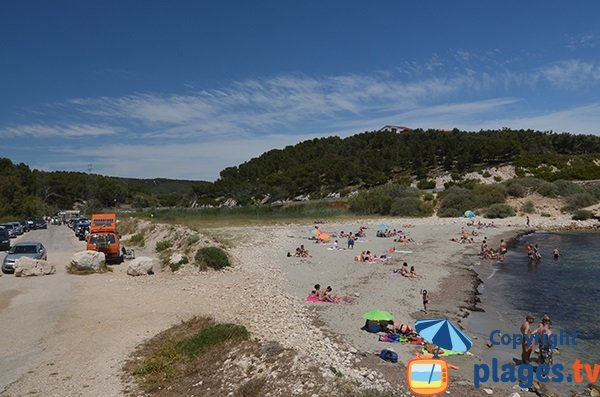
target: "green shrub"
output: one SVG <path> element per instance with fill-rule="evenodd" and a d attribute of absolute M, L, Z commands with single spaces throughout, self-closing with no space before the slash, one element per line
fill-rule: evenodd
<path fill-rule="evenodd" d="M 597 199 L 599 199 L 600 201 L 600 183 L 593 183 L 585 187 L 585 190 Z"/>
<path fill-rule="evenodd" d="M 596 200 L 589 192 L 585 192 L 583 193 L 577 193 L 567 197 L 567 206 L 564 208 L 568 210 L 573 210 L 589 206 L 595 204 Z"/>
<path fill-rule="evenodd" d="M 486 170 L 486 171 L 483 172 L 482 176 L 486 178 L 487 178 L 491 177 L 491 173 L 490 172 Z"/>
<path fill-rule="evenodd" d="M 424 190 L 429 189 L 433 189 L 436 187 L 436 183 L 435 180 L 431 180 L 423 179 L 418 182 L 417 185 L 418 188 Z"/>
<path fill-rule="evenodd" d="M 553 198 L 558 196 L 559 194 L 559 190 L 557 186 L 553 183 L 549 182 L 544 182 L 538 187 L 537 191 L 541 196 Z"/>
<path fill-rule="evenodd" d="M 455 217 L 459 217 L 463 216 L 464 212 L 461 212 L 460 210 L 453 208 L 442 208 L 437 212 L 438 217 L 445 218 Z"/>
<path fill-rule="evenodd" d="M 169 240 L 163 240 L 156 243 L 155 250 L 156 252 L 160 252 L 164 251 L 168 249 L 172 246 L 172 242 Z"/>
<path fill-rule="evenodd" d="M 516 181 L 513 180 L 507 184 L 507 194 L 513 197 L 524 197 L 527 193 L 527 189 L 521 184 Z"/>
<path fill-rule="evenodd" d="M 523 204 L 522 209 L 523 212 L 529 214 L 535 213 L 535 206 L 534 204 L 530 199 Z"/>
<path fill-rule="evenodd" d="M 196 243 L 200 240 L 200 236 L 196 234 L 194 235 L 192 235 L 187 238 L 186 242 L 188 246 L 194 245 Z"/>
<path fill-rule="evenodd" d="M 540 214 L 542 217 L 551 217 L 551 214 L 544 212 Z"/>
<path fill-rule="evenodd" d="M 452 180 L 456 181 L 460 181 L 464 178 L 463 177 L 460 173 L 454 172 L 452 172 L 451 175 Z"/>
<path fill-rule="evenodd" d="M 431 193 L 426 193 L 422 196 L 424 201 L 433 201 L 435 200 L 435 196 Z"/>
<path fill-rule="evenodd" d="M 503 180 L 501 176 L 494 176 L 493 179 L 496 182 L 501 182 Z"/>
<path fill-rule="evenodd" d="M 419 198 L 413 197 L 396 198 L 391 207 L 390 214 L 394 216 L 398 216 L 417 217 L 421 215 L 420 206 L 420 202 Z"/>
<path fill-rule="evenodd" d="M 503 218 L 510 217 L 515 215 L 515 211 L 511 206 L 504 204 L 493 204 L 486 209 L 485 216 L 488 218 Z"/>
<path fill-rule="evenodd" d="M 189 261 L 188 257 L 184 255 L 180 261 L 176 263 L 171 263 L 169 260 L 169 266 L 172 272 L 173 271 L 174 272 L 180 269 L 182 265 L 187 264 Z"/>
<path fill-rule="evenodd" d="M 412 188 L 398 184 L 386 184 L 362 191 L 355 195 L 350 200 L 350 211 L 362 214 L 375 214 L 386 215 L 390 214 L 392 205 L 395 199 L 406 197 L 419 197 L 420 193 L 418 189 Z"/>
<path fill-rule="evenodd" d="M 145 245 L 145 239 L 143 234 L 142 233 L 138 233 L 131 236 L 131 238 L 129 240 L 129 244 L 133 246 L 144 247 Z"/>
<path fill-rule="evenodd" d="M 487 185 L 480 184 L 473 187 L 474 199 L 476 202 L 475 207 L 484 207 L 493 204 L 500 203 L 504 203 L 506 198 L 506 189 L 503 185 L 499 184 Z"/>
<path fill-rule="evenodd" d="M 580 186 L 570 181 L 562 180 L 558 180 L 553 183 L 557 186 L 560 196 L 567 197 L 576 194 L 584 192 L 584 189 Z"/>
<path fill-rule="evenodd" d="M 577 210 L 572 213 L 572 219 L 575 220 L 585 220 L 589 219 L 593 217 L 593 213 L 591 211 L 580 209 Z"/>
<path fill-rule="evenodd" d="M 200 266 L 205 266 L 210 267 L 214 269 L 221 269 L 225 267 L 231 266 L 228 256 L 225 251 L 220 248 L 216 247 L 205 247 L 198 250 L 195 256 L 196 263 Z"/>

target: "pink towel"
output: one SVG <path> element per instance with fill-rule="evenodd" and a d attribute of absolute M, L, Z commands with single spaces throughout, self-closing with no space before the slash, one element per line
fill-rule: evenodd
<path fill-rule="evenodd" d="M 306 299 L 306 301 L 311 302 L 315 302 L 334 303 L 339 303 L 339 298 L 336 297 L 334 301 L 335 302 L 333 302 L 326 300 L 324 301 L 319 298 L 313 294 L 310 294 Z"/>

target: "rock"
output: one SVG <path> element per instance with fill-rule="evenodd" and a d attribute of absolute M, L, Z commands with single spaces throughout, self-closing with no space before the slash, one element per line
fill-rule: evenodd
<path fill-rule="evenodd" d="M 155 264 L 155 259 L 147 257 L 138 257 L 130 262 L 127 269 L 127 274 L 133 276 L 149 275 L 154 274 L 153 270 L 154 262 Z"/>
<path fill-rule="evenodd" d="M 516 393 L 512 393 L 509 397 L 521 397 L 519 393 L 515 392 Z"/>
<path fill-rule="evenodd" d="M 170 258 L 169 263 L 175 265 L 180 263 L 183 259 L 183 255 L 179 253 L 174 253 Z"/>
<path fill-rule="evenodd" d="M 105 261 L 105 254 L 101 252 L 87 250 L 74 254 L 70 263 L 67 267 L 68 269 L 73 268 L 77 270 L 88 270 L 99 271 Z"/>
<path fill-rule="evenodd" d="M 56 270 L 55 267 L 44 260 L 36 260 L 31 258 L 25 257 L 20 257 L 15 263 L 15 277 L 28 276 L 38 276 L 45 275 L 54 274 Z"/>
<path fill-rule="evenodd" d="M 483 388 L 483 390 L 486 394 L 490 395 L 493 394 L 493 390 L 487 388 Z"/>

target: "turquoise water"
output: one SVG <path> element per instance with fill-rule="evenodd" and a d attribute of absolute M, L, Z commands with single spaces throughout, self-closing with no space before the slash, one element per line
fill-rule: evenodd
<path fill-rule="evenodd" d="M 537 326 L 543 314 L 547 313 L 553 321 L 553 332 L 558 335 L 561 330 L 568 333 L 576 332 L 576 345 L 559 345 L 559 352 L 554 355 L 554 362 L 565 365 L 565 374 L 571 374 L 570 365 L 576 359 L 589 363 L 599 363 L 600 339 L 600 260 L 597 253 L 600 246 L 600 233 L 538 233 L 518 238 L 510 248 L 504 263 L 483 262 L 477 269 L 484 283 L 481 288 L 481 307 L 487 312 L 472 314 L 469 324 L 469 329 L 482 346 L 489 341 L 490 332 L 497 329 L 506 334 L 519 333 L 519 327 L 529 312 L 537 318 L 533 325 Z M 495 346 L 490 349 L 483 347 L 483 362 L 490 362 L 492 357 L 502 362 L 511 362 L 520 357 L 521 349 L 512 350 L 512 346 Z M 527 245 L 537 243 L 543 258 L 539 264 L 528 263 Z M 580 385 L 564 383 L 552 385 L 562 392 L 581 389 Z M 562 256 L 556 261 L 552 255 L 554 248 L 559 248 Z"/>

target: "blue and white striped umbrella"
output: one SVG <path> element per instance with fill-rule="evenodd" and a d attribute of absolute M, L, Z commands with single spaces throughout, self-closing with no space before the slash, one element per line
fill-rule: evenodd
<path fill-rule="evenodd" d="M 431 319 L 427 320 L 418 320 L 415 325 L 416 330 L 422 338 L 444 349 L 463 353 L 470 349 L 472 342 L 469 338 L 458 329 L 447 319 Z"/>

